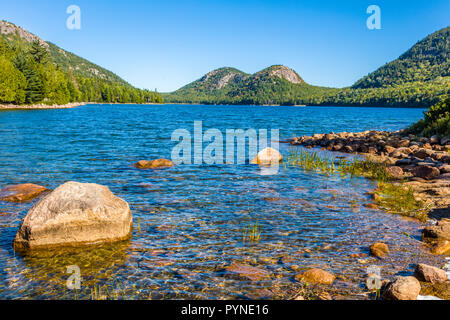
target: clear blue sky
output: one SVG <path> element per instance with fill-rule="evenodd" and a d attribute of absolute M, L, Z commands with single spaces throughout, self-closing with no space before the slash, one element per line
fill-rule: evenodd
<path fill-rule="evenodd" d="M 209 71 L 224 66 L 235 67 L 251 74 L 273 64 L 283 64 L 296 70 L 309 84 L 340 87 L 352 85 L 356 80 L 397 57 L 427 35 L 449 25 L 450 0 L 405 1 L 391 0 L 350 1 L 322 0 L 294 1 L 272 0 L 249 1 L 243 0 L 177 0 L 131 0 L 125 1 L 103 0 L 13 0 L 0 0 L 0 19 L 8 20 L 65 49 L 75 53 L 114 72 L 137 87 L 155 89 L 162 92 L 171 91 L 199 78 Z M 66 8 L 73 3 L 81 8 L 82 29 L 75 31 L 66 29 Z M 382 30 L 367 30 L 367 6 L 375 4 L 381 8 Z"/>

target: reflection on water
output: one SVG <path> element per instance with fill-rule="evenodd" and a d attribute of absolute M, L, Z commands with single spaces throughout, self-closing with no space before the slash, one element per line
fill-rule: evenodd
<path fill-rule="evenodd" d="M 298 272 L 311 267 L 323 268 L 337 275 L 336 283 L 329 291 L 335 296 L 367 298 L 363 284 L 367 267 L 373 264 L 382 267 L 382 278 L 390 278 L 400 273 L 411 273 L 412 264 L 419 262 L 441 265 L 442 258 L 429 255 L 416 238 L 420 236 L 420 226 L 417 222 L 363 207 L 369 200 L 365 193 L 376 186 L 365 179 L 321 175 L 296 168 L 281 168 L 278 175 L 265 175 L 265 168 L 251 165 L 180 166 L 160 171 L 143 171 L 131 167 L 137 160 L 170 157 L 172 131 L 178 128 L 191 128 L 194 120 L 208 119 L 203 125 L 218 128 L 281 128 L 282 139 L 297 133 L 362 130 L 372 127 L 398 129 L 421 117 L 421 110 L 365 110 L 337 108 L 311 109 L 282 107 L 280 113 L 273 108 L 168 106 L 159 108 L 136 106 L 113 106 L 31 112 L 16 111 L 0 113 L 0 139 L 6 142 L 0 145 L 0 185 L 28 182 L 54 188 L 66 181 L 93 182 L 109 186 L 113 193 L 129 202 L 132 209 L 134 230 L 131 241 L 97 247 L 43 251 L 21 256 L 12 251 L 12 241 L 23 218 L 33 203 L 16 204 L 0 203 L 0 299 L 88 299 L 92 298 L 163 299 L 292 298 L 302 287 L 292 279 Z M 256 282 L 227 277 L 222 270 L 232 262 L 240 262 L 263 269 L 270 274 L 268 279 Z M 81 268 L 82 286 L 81 291 L 73 292 L 66 289 L 67 269 L 72 264 Z M 391 253 L 385 261 L 368 257 L 368 248 L 374 241 L 384 241 L 391 247 Z M 259 241 L 243 244 L 243 235 L 247 226 L 258 224 L 261 234 Z M 334 116 L 332 125 L 328 121 L 330 114 Z M 289 147 L 281 146 L 285 155 Z"/>

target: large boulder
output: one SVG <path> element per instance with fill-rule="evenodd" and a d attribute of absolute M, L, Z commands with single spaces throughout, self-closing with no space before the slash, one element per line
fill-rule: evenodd
<path fill-rule="evenodd" d="M 251 161 L 251 164 L 266 165 L 272 165 L 281 163 L 283 161 L 283 157 L 280 153 L 280 152 L 272 148 L 265 148 L 265 149 L 259 152 L 256 158 Z"/>
<path fill-rule="evenodd" d="M 413 175 L 420 178 L 428 180 L 431 180 L 438 177 L 440 175 L 440 171 L 438 168 L 426 165 L 420 165 L 413 169 Z"/>
<path fill-rule="evenodd" d="M 43 198 L 30 209 L 15 237 L 13 245 L 16 250 L 24 250 L 65 246 L 76 246 L 124 240 L 130 237 L 132 226 L 132 215 L 127 202 L 113 195 L 107 187 L 95 184 L 85 184 L 74 182 L 67 182 Z"/>
<path fill-rule="evenodd" d="M 313 284 L 324 284 L 329 285 L 333 284 L 334 281 L 336 277 L 332 274 L 323 270 L 319 269 L 311 269 L 301 274 L 296 275 L 295 278 L 298 281 L 302 281 Z"/>
<path fill-rule="evenodd" d="M 395 280 L 389 284 L 387 286 L 382 296 L 383 300 L 417 300 L 419 294 L 421 290 L 421 286 L 419 281 L 414 277 L 409 276 L 407 277 L 399 277 Z"/>
<path fill-rule="evenodd" d="M 3 201 L 18 203 L 32 200 L 48 190 L 47 188 L 38 185 L 32 184 L 21 184 L 17 185 L 6 186 L 0 190 L 0 200 Z"/>
<path fill-rule="evenodd" d="M 424 264 L 418 264 L 415 268 L 415 277 L 419 280 L 425 282 L 438 283 L 447 281 L 447 275 L 446 271 L 435 267 Z"/>
<path fill-rule="evenodd" d="M 139 169 L 160 169 L 172 167 L 175 165 L 172 161 L 165 159 L 157 159 L 150 161 L 142 160 L 136 163 L 134 166 Z"/>

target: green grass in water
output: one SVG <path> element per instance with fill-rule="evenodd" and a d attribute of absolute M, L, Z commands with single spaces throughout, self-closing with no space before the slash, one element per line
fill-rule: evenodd
<path fill-rule="evenodd" d="M 386 171 L 387 164 L 383 163 L 379 163 L 365 159 L 354 159 L 350 160 L 346 159 L 337 159 L 334 157 L 327 157 L 316 152 L 310 152 L 303 149 L 298 150 L 290 150 L 284 164 L 285 168 L 289 166 L 297 166 L 306 170 L 315 171 L 329 175 L 330 174 L 337 174 L 355 176 L 362 176 L 379 181 L 387 181 L 391 178 Z"/>
<path fill-rule="evenodd" d="M 243 234 L 243 243 L 258 243 L 260 240 L 261 234 L 262 232 L 260 227 L 258 223 L 257 223 L 253 225 L 249 224 L 249 226 L 244 229 Z"/>
<path fill-rule="evenodd" d="M 414 191 L 410 187 L 406 187 L 400 184 L 379 182 L 377 190 L 374 192 L 376 204 L 380 207 L 391 213 L 417 218 L 422 221 L 427 221 L 427 211 L 423 202 L 414 198 Z"/>
<path fill-rule="evenodd" d="M 284 167 L 300 167 L 306 170 L 319 172 L 327 175 L 334 174 L 339 174 L 342 176 L 350 175 L 351 177 L 358 176 L 365 177 L 378 182 L 378 187 L 374 194 L 376 204 L 380 207 L 391 213 L 412 217 L 416 218 L 423 221 L 427 219 L 426 208 L 422 201 L 416 200 L 413 190 L 404 186 L 400 183 L 392 183 L 392 178 L 385 169 L 389 166 L 385 163 L 372 161 L 368 159 L 337 159 L 334 157 L 328 157 L 315 152 L 310 152 L 304 149 L 296 150 L 291 149 L 287 157 L 285 158 Z"/>

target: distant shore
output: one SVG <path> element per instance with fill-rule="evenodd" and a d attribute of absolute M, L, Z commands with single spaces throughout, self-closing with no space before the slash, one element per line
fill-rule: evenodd
<path fill-rule="evenodd" d="M 78 102 L 76 103 L 71 103 L 63 105 L 47 105 L 43 104 L 27 105 L 0 105 L 0 110 L 25 110 L 46 109 L 64 109 L 73 108 L 86 105 L 88 103 L 82 102 Z"/>
<path fill-rule="evenodd" d="M 0 104 L 0 110 L 32 110 L 59 109 L 64 109 L 75 108 L 80 106 L 91 105 L 140 105 L 144 106 L 146 105 L 150 106 L 167 105 L 187 105 L 210 106 L 243 106 L 260 107 L 258 106 L 267 107 L 281 107 L 281 105 L 240 105 L 208 104 L 186 103 L 177 102 L 177 103 L 166 102 L 164 103 L 127 103 L 85 102 L 77 102 L 75 103 L 70 103 L 63 105 L 48 105 L 44 104 L 24 105 L 15 105 L 11 104 L 7 105 Z M 328 105 L 330 106 L 320 105 L 292 105 L 289 107 L 353 107 L 358 108 L 362 107 L 377 108 L 414 108 L 422 109 L 425 107 L 387 107 L 355 106 L 341 106 L 335 105 L 337 106 Z"/>

